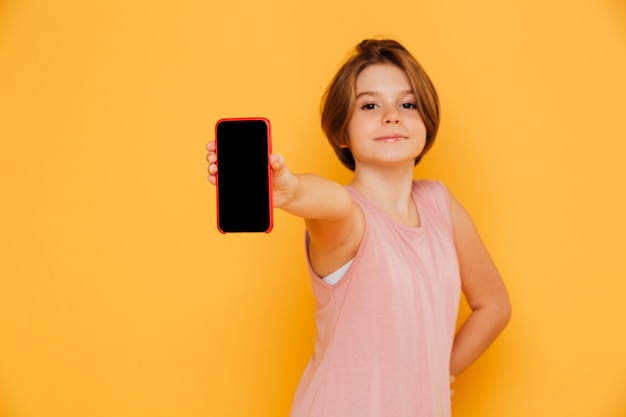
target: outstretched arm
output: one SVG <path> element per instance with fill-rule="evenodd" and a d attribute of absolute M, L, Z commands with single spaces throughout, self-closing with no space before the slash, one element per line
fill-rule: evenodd
<path fill-rule="evenodd" d="M 272 170 L 273 201 L 274 206 L 304 219 L 310 238 L 310 255 L 312 264 L 317 273 L 322 276 L 336 269 L 352 257 L 359 245 L 364 226 L 362 214 L 344 187 L 337 183 L 313 174 L 294 174 L 288 168 L 282 155 L 274 154 L 269 157 Z M 215 186 L 218 169 L 214 141 L 207 144 L 208 175 L 208 181 Z"/>
<path fill-rule="evenodd" d="M 451 375 L 458 375 L 481 355 L 491 344 L 508 323 L 511 313 L 509 298 L 501 277 L 485 246 L 481 240 L 474 224 L 468 213 L 452 195 L 450 199 L 455 245 L 458 256 L 461 275 L 462 289 L 472 311 L 455 336 L 451 358 L 450 369 Z"/>

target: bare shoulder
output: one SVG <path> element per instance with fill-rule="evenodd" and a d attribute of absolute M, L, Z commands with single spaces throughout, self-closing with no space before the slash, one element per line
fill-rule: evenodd
<path fill-rule="evenodd" d="M 450 214 L 455 237 L 455 242 L 464 238 L 469 237 L 473 234 L 478 234 L 476 227 L 470 215 L 466 209 L 452 193 L 448 191 L 449 196 Z"/>
<path fill-rule="evenodd" d="M 454 234 L 455 245 L 458 250 L 487 250 L 480 237 L 479 232 L 470 214 L 457 198 L 448 190 L 451 220 Z"/>

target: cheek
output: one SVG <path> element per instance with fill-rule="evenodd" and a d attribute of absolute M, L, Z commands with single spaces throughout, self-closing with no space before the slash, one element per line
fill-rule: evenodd
<path fill-rule="evenodd" d="M 420 152 L 421 153 L 425 147 L 427 142 L 427 130 L 424 124 L 420 119 L 416 124 L 414 130 L 418 139 L 419 145 L 421 149 Z"/>
<path fill-rule="evenodd" d="M 425 139 L 427 134 L 427 130 L 425 125 L 421 118 L 420 118 L 416 120 L 415 119 L 415 123 L 414 127 L 415 131 L 419 133 L 420 137 L 422 137 Z"/>
<path fill-rule="evenodd" d="M 359 136 L 359 131 L 360 131 L 359 127 L 363 125 L 359 122 L 358 118 L 352 117 L 348 123 L 346 133 L 346 140 L 345 147 L 349 147 L 352 139 Z"/>

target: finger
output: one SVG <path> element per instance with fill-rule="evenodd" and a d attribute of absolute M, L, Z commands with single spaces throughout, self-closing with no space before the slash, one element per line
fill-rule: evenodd
<path fill-rule="evenodd" d="M 209 164 L 214 164 L 217 160 L 217 155 L 214 153 L 208 153 L 206 157 L 206 161 L 207 160 Z"/>
<path fill-rule="evenodd" d="M 211 152 L 215 152 L 215 141 L 211 141 L 207 143 L 206 147 L 207 151 Z"/>
<path fill-rule="evenodd" d="M 216 185 L 216 177 L 217 176 L 209 174 L 207 178 L 210 184 L 211 183 L 212 185 Z"/>
<path fill-rule="evenodd" d="M 271 165 L 274 170 L 278 170 L 282 168 L 284 166 L 285 162 L 284 157 L 280 154 L 273 154 L 271 155 L 270 156 L 270 163 Z"/>
<path fill-rule="evenodd" d="M 212 163 L 208 166 L 208 171 L 210 175 L 215 175 L 217 173 L 218 169 L 216 164 Z"/>

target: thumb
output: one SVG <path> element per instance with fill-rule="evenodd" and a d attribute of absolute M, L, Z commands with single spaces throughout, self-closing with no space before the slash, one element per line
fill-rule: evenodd
<path fill-rule="evenodd" d="M 273 170 L 276 171 L 275 174 L 280 174 L 280 170 L 285 167 L 285 161 L 284 157 L 280 154 L 274 154 L 270 155 L 270 164 Z"/>
<path fill-rule="evenodd" d="M 284 157 L 280 154 L 272 154 L 270 157 L 270 163 L 272 168 L 273 188 L 274 192 L 280 192 L 284 193 L 294 187 L 294 182 L 295 178 L 286 165 Z M 275 204 L 277 201 L 275 199 Z"/>

